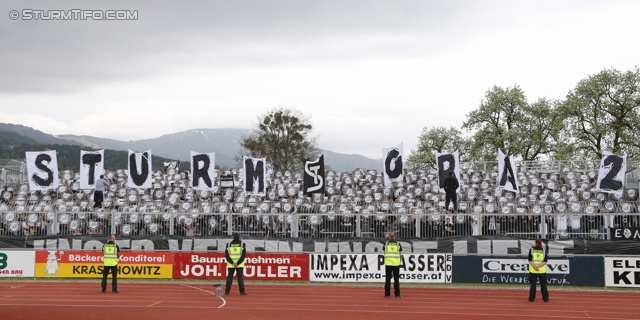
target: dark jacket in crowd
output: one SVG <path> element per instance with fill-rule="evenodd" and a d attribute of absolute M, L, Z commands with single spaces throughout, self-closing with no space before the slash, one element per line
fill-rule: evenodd
<path fill-rule="evenodd" d="M 459 186 L 458 180 L 457 179 L 454 174 L 454 176 L 450 176 L 445 179 L 444 184 L 444 189 L 446 193 L 456 193 L 456 191 Z"/>

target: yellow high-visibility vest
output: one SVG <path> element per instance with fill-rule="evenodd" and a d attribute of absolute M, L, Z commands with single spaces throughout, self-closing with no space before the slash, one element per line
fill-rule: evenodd
<path fill-rule="evenodd" d="M 544 260 L 545 255 L 543 250 L 534 248 L 533 250 L 532 248 L 532 261 L 535 265 L 539 264 L 545 261 Z M 547 273 L 546 272 L 546 265 L 538 268 L 538 270 L 536 270 L 530 265 L 529 264 L 529 269 L 530 273 L 541 274 Z"/>
<path fill-rule="evenodd" d="M 385 250 L 384 255 L 385 265 L 388 266 L 400 266 L 401 262 L 401 259 L 399 249 L 399 245 L 394 241 L 392 242 L 387 242 L 385 245 Z"/>
<path fill-rule="evenodd" d="M 116 245 L 112 243 L 107 243 L 103 248 L 103 254 L 104 266 L 113 266 L 117 265 L 118 261 L 118 251 Z"/>
<path fill-rule="evenodd" d="M 227 250 L 229 254 L 229 256 L 234 263 L 237 263 L 241 257 L 243 248 L 241 244 L 230 244 Z M 244 259 L 243 262 L 237 265 L 236 268 L 243 268 L 244 266 Z M 233 263 L 228 262 L 227 265 L 228 268 L 233 268 Z"/>

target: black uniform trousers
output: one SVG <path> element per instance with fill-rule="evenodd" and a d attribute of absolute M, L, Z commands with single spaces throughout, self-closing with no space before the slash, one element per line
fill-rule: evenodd
<path fill-rule="evenodd" d="M 240 293 L 245 293 L 245 290 L 243 278 L 243 268 L 229 268 L 231 267 L 227 268 L 228 275 L 227 276 L 225 293 L 229 295 L 233 280 L 234 274 L 235 273 L 237 273 L 238 283 Z"/>
<path fill-rule="evenodd" d="M 103 270 L 102 275 L 103 275 L 102 280 L 101 287 L 102 285 L 102 292 L 106 292 L 107 284 L 107 279 L 110 271 L 112 275 L 112 292 L 117 292 L 117 276 L 118 272 L 117 265 L 115 266 L 103 266 Z"/>
<path fill-rule="evenodd" d="M 533 302 L 536 296 L 537 280 L 541 281 L 540 282 L 540 286 L 543 300 L 546 302 L 549 298 L 548 294 L 547 285 L 546 273 L 540 273 L 538 274 L 534 273 L 530 273 L 530 279 L 529 277 L 530 284 L 529 301 Z"/>
<path fill-rule="evenodd" d="M 457 212 L 458 208 L 457 207 L 457 194 L 456 192 L 450 193 L 447 192 L 445 195 L 445 210 L 449 210 L 449 203 L 452 202 L 453 204 L 453 211 L 456 212 Z"/>
<path fill-rule="evenodd" d="M 393 276 L 394 284 L 394 294 L 396 297 L 401 295 L 400 292 L 399 273 L 400 275 L 400 266 L 385 266 L 386 275 L 385 284 L 385 296 L 390 296 L 390 290 L 391 284 L 390 286 L 391 279 Z"/>

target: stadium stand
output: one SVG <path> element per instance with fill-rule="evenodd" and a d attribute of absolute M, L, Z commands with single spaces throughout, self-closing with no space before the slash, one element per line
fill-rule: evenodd
<path fill-rule="evenodd" d="M 105 172 L 112 185 L 105 194 L 105 210 L 90 208 L 93 190 L 81 190 L 77 171 L 60 171 L 60 187 L 48 192 L 30 191 L 23 176 L 9 175 L 13 182 L 2 181 L 0 199 L 0 236 L 59 235 L 67 236 L 114 233 L 125 236 L 162 235 L 193 237 L 229 235 L 234 232 L 254 236 L 321 238 L 368 237 L 383 238 L 390 232 L 396 232 L 400 238 L 435 238 L 470 235 L 501 235 L 525 238 L 543 237 L 549 239 L 579 238 L 608 239 L 608 227 L 639 227 L 637 180 L 618 197 L 594 190 L 598 164 L 578 165 L 567 163 L 561 167 L 558 163 L 518 164 L 518 178 L 521 188 L 520 195 L 504 190 L 496 184 L 498 174 L 494 163 L 464 163 L 462 167 L 458 202 L 459 212 L 444 211 L 444 193 L 439 190 L 437 172 L 433 170 L 406 172 L 403 182 L 384 187 L 382 172 L 360 169 L 342 173 L 329 170 L 326 174 L 326 193 L 307 197 L 302 195 L 302 173 L 267 171 L 267 197 L 246 197 L 242 191 L 241 169 L 225 172 L 234 175 L 236 181 L 234 189 L 215 187 L 213 191 L 198 191 L 190 188 L 189 174 L 172 169 L 153 172 L 152 189 L 131 189 L 126 187 L 127 171 L 122 169 Z"/>

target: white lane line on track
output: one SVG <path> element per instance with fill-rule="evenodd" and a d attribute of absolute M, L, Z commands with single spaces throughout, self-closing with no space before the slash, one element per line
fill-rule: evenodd
<path fill-rule="evenodd" d="M 206 292 L 215 296 L 215 293 L 213 292 L 202 289 L 195 287 L 183 284 L 180 284 L 183 286 L 199 290 L 205 292 Z M 217 308 L 221 308 L 225 306 L 226 304 L 226 300 L 222 297 L 219 298 L 224 302 Z"/>

